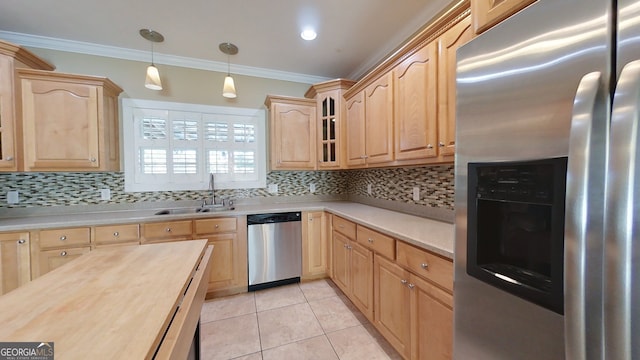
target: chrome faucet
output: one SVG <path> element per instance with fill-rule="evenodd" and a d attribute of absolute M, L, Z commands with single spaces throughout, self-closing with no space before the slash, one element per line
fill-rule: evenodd
<path fill-rule="evenodd" d="M 208 205 L 214 206 L 216 203 L 215 198 L 214 179 L 214 174 L 210 172 L 208 189 L 210 193 L 210 204 Z M 207 198 L 205 198 L 202 203 L 202 207 L 206 206 L 207 204 Z"/>

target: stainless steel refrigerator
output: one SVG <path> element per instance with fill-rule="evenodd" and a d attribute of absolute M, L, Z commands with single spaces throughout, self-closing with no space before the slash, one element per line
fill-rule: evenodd
<path fill-rule="evenodd" d="M 455 223 L 454 359 L 608 359 L 640 359 L 640 197 L 640 153 L 638 145 L 640 94 L 640 0 L 540 0 L 471 41 L 458 51 L 457 78 L 457 128 L 455 178 Z"/>

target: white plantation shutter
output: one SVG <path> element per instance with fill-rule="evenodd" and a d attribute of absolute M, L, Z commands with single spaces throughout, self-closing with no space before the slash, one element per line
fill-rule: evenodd
<path fill-rule="evenodd" d="M 123 111 L 125 159 L 125 191 L 192 190 L 207 189 L 210 172 L 215 174 L 217 188 L 253 188 L 266 186 L 265 127 L 265 114 L 263 110 L 221 107 L 129 99 L 123 99 Z"/>

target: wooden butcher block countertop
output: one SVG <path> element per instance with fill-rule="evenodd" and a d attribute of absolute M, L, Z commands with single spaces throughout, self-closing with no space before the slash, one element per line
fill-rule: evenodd
<path fill-rule="evenodd" d="M 193 319 L 186 321 L 189 326 L 185 326 L 185 319 L 196 316 L 196 323 L 205 294 L 195 294 L 203 282 L 205 293 L 208 270 L 211 248 L 207 248 L 207 240 L 187 241 L 97 249 L 19 288 L 0 297 L 0 341 L 54 342 L 55 357 L 61 359 L 144 359 L 156 357 L 162 358 L 175 356 L 161 356 L 164 347 L 172 351 L 181 331 L 187 331 L 183 337 L 186 342 L 192 341 L 195 328 Z M 191 306 L 191 317 L 187 312 Z"/>

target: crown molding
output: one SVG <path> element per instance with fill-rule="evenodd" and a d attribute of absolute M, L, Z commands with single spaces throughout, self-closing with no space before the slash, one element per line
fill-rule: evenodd
<path fill-rule="evenodd" d="M 0 31 L 0 38 L 22 46 L 85 54 L 120 59 L 144 62 L 149 62 L 149 52 L 138 50 L 63 39 L 4 31 Z M 329 80 L 331 78 L 276 70 L 233 64 L 234 74 L 302 83 L 313 84 Z M 227 73 L 227 63 L 165 54 L 154 52 L 154 63 L 159 64 Z"/>

